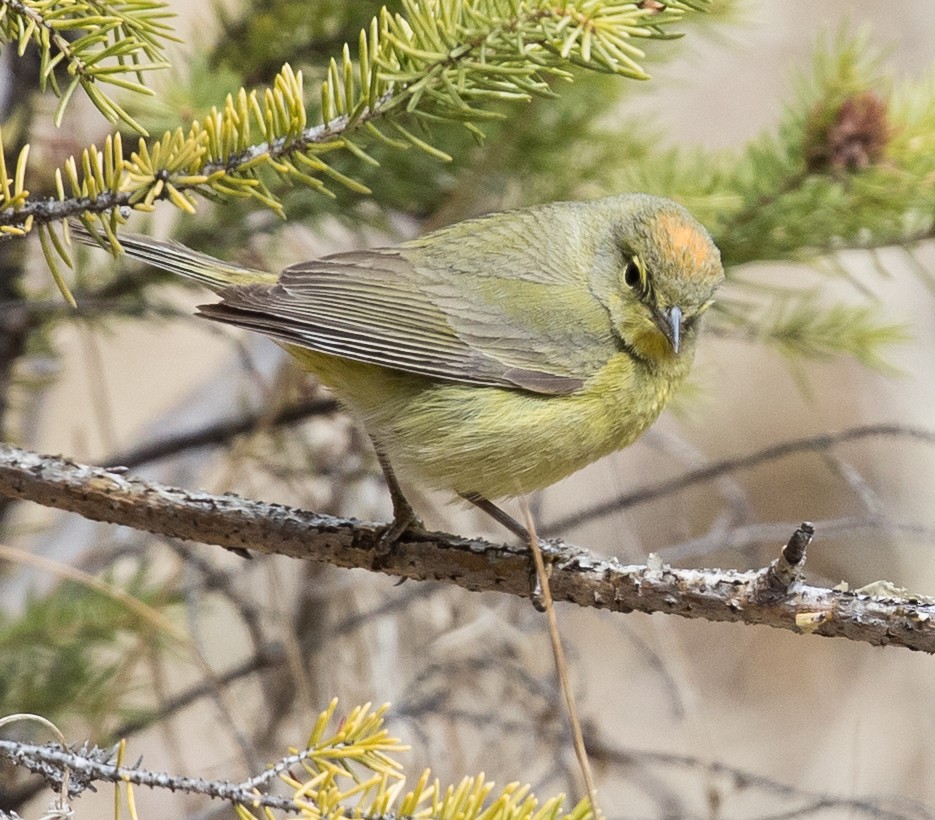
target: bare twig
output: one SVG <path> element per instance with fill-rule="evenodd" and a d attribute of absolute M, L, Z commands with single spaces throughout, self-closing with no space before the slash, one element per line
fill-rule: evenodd
<path fill-rule="evenodd" d="M 71 774 L 69 794 L 75 797 L 94 782 L 126 783 L 202 795 L 252 807 L 264 806 L 298 814 L 300 810 L 298 804 L 287 798 L 258 793 L 234 783 L 179 776 L 132 767 L 115 765 L 108 751 L 99 749 L 73 751 L 56 744 L 35 745 L 0 739 L 0 754 L 15 764 L 40 774 L 49 782 L 58 783 Z"/>
<path fill-rule="evenodd" d="M 596 789 L 584 742 L 577 706 L 575 701 L 569 676 L 567 660 L 559 632 L 557 618 L 549 586 L 549 577 L 538 538 L 535 532 L 534 522 L 528 506 L 524 504 L 526 527 L 529 534 L 528 542 L 533 559 L 537 581 L 538 597 L 548 621 L 549 633 L 560 688 L 562 692 L 573 741 L 573 746 L 585 787 L 585 791 L 590 805 L 596 816 L 602 817 L 596 798 Z"/>
<path fill-rule="evenodd" d="M 688 488 L 736 471 L 750 469 L 772 461 L 802 452 L 821 453 L 837 445 L 866 439 L 881 438 L 903 438 L 935 444 L 935 432 L 900 424 L 872 424 L 854 427 L 837 432 L 805 437 L 775 444 L 753 453 L 712 463 L 706 466 L 690 470 L 673 479 L 646 486 L 549 523 L 540 529 L 548 536 L 563 532 L 618 511 L 674 494 Z"/>
<path fill-rule="evenodd" d="M 235 682 L 268 668 L 275 667 L 283 662 L 283 647 L 277 643 L 271 643 L 260 648 L 256 654 L 231 669 L 217 675 L 217 680 L 202 681 L 177 694 L 153 711 L 136 715 L 109 733 L 112 738 L 123 738 L 159 723 L 175 715 L 199 700 L 210 695 L 219 686 L 226 687 Z"/>
<path fill-rule="evenodd" d="M 721 762 L 701 759 L 695 756 L 642 749 L 625 749 L 603 742 L 593 730 L 587 738 L 588 751 L 594 761 L 606 766 L 638 768 L 709 770 L 714 774 L 725 779 L 738 791 L 758 791 L 793 801 L 808 801 L 807 805 L 798 802 L 795 809 L 781 815 L 773 814 L 768 817 L 787 816 L 791 818 L 807 817 L 816 808 L 834 808 L 851 810 L 849 816 L 871 817 L 877 820 L 932 820 L 931 809 L 920 802 L 899 798 L 895 801 L 890 797 L 868 797 L 842 796 L 817 792 L 803 788 L 797 784 L 789 783 Z M 900 809 L 891 809 L 886 806 L 895 802 L 901 804 Z"/>
<path fill-rule="evenodd" d="M 223 444 L 238 436 L 252 431 L 263 425 L 270 427 L 288 426 L 316 416 L 330 415 L 339 408 L 335 400 L 316 397 L 283 408 L 272 416 L 262 409 L 235 419 L 218 421 L 204 426 L 199 429 L 166 437 L 148 444 L 144 444 L 122 453 L 116 453 L 108 458 L 108 464 L 133 467 L 171 457 L 190 449 Z"/>
<path fill-rule="evenodd" d="M 736 526 L 726 532 L 719 529 L 694 539 L 660 549 L 659 553 L 666 561 L 675 562 L 689 561 L 717 550 L 743 551 L 753 546 L 779 541 L 796 525 L 792 523 L 779 521 Z M 893 521 L 885 517 L 862 514 L 818 520 L 814 522 L 815 528 L 825 536 L 845 537 L 852 534 L 874 532 L 917 539 L 935 540 L 935 528 L 916 523 Z"/>

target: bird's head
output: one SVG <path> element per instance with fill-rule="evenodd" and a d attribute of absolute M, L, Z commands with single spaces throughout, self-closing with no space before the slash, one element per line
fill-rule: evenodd
<path fill-rule="evenodd" d="M 719 252 L 708 233 L 687 210 L 670 200 L 646 195 L 631 194 L 607 199 L 605 216 L 611 220 L 611 229 L 598 245 L 591 281 L 595 294 L 608 309 L 612 324 L 622 346 L 634 355 L 652 364 L 692 352 L 700 318 L 711 304 L 715 290 L 724 278 Z"/>

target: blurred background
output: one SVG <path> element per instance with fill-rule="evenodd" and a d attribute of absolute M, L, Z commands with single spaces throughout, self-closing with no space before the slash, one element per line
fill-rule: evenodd
<path fill-rule="evenodd" d="M 601 554 L 643 564 L 651 551 L 679 566 L 758 567 L 770 561 L 801 520 L 817 522 L 806 573 L 814 583 L 858 587 L 884 578 L 921 595 L 935 595 L 933 562 L 935 447 L 910 436 L 911 429 L 935 430 L 935 243 L 930 241 L 935 171 L 916 157 L 935 142 L 935 6 L 925 0 L 886 4 L 760 0 L 685 19 L 682 40 L 648 44 L 648 83 L 584 74 L 553 99 L 507 107 L 481 146 L 455 126 L 439 126 L 432 138 L 456 159 L 447 165 L 415 151 L 378 153 L 382 168 L 341 167 L 373 188 L 371 199 L 338 189 L 334 201 L 298 189 L 283 194 L 288 222 L 257 208 L 207 205 L 184 220 L 164 208 L 132 228 L 179 239 L 219 256 L 274 269 L 324 253 L 392 242 L 489 209 L 638 189 L 675 196 L 698 214 L 722 245 L 730 276 L 684 394 L 641 441 L 530 500 L 540 528 Z M 178 543 L 21 503 L 4 506 L 0 596 L 0 713 L 32 710 L 53 719 L 71 740 L 128 738 L 129 756 L 151 769 L 237 781 L 304 741 L 317 713 L 336 695 L 341 706 L 388 701 L 390 731 L 413 746 L 402 760 L 412 774 L 429 765 L 445 783 L 482 770 L 497 782 L 528 781 L 540 795 L 581 792 L 543 619 L 526 601 L 274 558 L 241 559 L 215 547 Z M 934 659 L 900 650 L 728 624 L 560 607 L 558 613 L 605 813 L 612 818 L 699 817 L 935 817 Z M 81 307 L 70 315 L 59 302 L 38 247 L 0 245 L 4 275 L 3 425 L 7 440 L 95 465 L 125 464 L 138 474 L 185 488 L 225 491 L 343 516 L 386 521 L 391 508 L 366 438 L 345 415 L 315 404 L 322 392 L 272 344 L 192 317 L 208 294 L 97 253 L 83 254 L 73 285 Z M 307 73 L 306 88 L 379 7 L 365 0 L 179 4 L 173 77 L 154 79 L 157 97 L 137 114 L 153 134 L 197 116 L 242 84 L 266 84 L 286 59 Z M 52 103 L 26 89 L 30 73 L 5 49 L 4 132 L 32 142 L 31 168 L 57 165 L 109 131 L 93 109 L 75 105 L 61 130 L 49 125 Z M 633 506 L 612 501 L 687 471 L 789 441 L 876 424 L 896 425 L 907 432 L 882 436 L 869 431 L 834 447 L 799 446 L 786 456 Z M 99 576 L 139 597 L 186 630 L 223 685 L 208 680 L 187 646 L 57 570 L 33 566 L 34 555 Z M 884 106 L 864 118 L 866 162 L 809 152 L 846 119 L 841 105 L 869 93 Z M 428 527 L 504 541 L 506 535 L 470 509 L 415 492 Z M 28 777 L 0 764 L 0 807 L 35 817 L 50 797 Z M 229 809 L 163 793 L 138 793 L 141 816 L 210 817 Z M 78 801 L 78 817 L 111 812 L 112 796 L 103 789 Z M 288 424 L 275 418 L 283 408 L 299 408 Z M 236 435 L 216 425 L 239 421 Z"/>

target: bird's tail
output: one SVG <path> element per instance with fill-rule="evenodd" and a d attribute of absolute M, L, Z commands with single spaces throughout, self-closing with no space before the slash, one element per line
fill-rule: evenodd
<path fill-rule="evenodd" d="M 191 249 L 175 241 L 155 239 L 141 234 L 121 233 L 119 239 L 122 249 L 128 256 L 168 272 L 195 280 L 214 290 L 219 290 L 232 285 L 242 285 L 254 283 L 274 283 L 277 278 L 274 274 L 230 263 Z M 93 234 L 83 225 L 77 222 L 69 224 L 71 236 L 83 244 L 112 249 L 106 237 Z"/>

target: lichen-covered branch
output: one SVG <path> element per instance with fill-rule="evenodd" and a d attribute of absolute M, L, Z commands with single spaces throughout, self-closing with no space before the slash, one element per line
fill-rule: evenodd
<path fill-rule="evenodd" d="M 246 500 L 230 494 L 216 495 L 164 486 L 133 477 L 120 468 L 104 469 L 3 445 L 0 449 L 0 494 L 78 513 L 90 519 L 123 525 L 168 536 L 261 553 L 274 553 L 346 567 L 365 568 L 404 578 L 443 581 L 476 591 L 492 590 L 528 598 L 532 588 L 532 562 L 529 550 L 441 533 L 406 535 L 387 556 L 379 550 L 381 525 L 319 515 L 276 504 Z M 622 612 L 663 612 L 694 618 L 755 624 L 935 653 L 935 604 L 915 598 L 881 597 L 808 585 L 799 579 L 804 558 L 788 548 L 776 564 L 759 571 L 672 568 L 659 562 L 625 566 L 614 560 L 600 560 L 579 549 L 560 544 L 547 552 L 552 564 L 550 587 L 555 600 Z"/>

